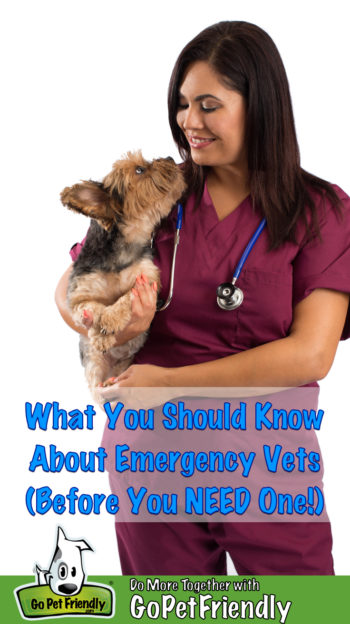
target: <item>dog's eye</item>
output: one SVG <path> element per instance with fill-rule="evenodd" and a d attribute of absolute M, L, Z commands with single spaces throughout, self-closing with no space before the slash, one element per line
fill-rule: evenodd
<path fill-rule="evenodd" d="M 145 172 L 145 167 L 137 166 L 135 169 L 135 173 L 137 174 L 141 174 Z"/>
<path fill-rule="evenodd" d="M 68 573 L 68 568 L 66 564 L 65 563 L 61 563 L 59 566 L 58 571 L 58 577 L 63 580 L 64 579 L 67 577 Z"/>
<path fill-rule="evenodd" d="M 73 565 L 71 572 L 72 577 L 75 577 L 76 575 L 76 569 Z"/>

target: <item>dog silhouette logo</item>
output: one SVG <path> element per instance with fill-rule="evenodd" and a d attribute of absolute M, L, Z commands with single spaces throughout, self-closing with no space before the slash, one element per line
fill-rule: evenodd
<path fill-rule="evenodd" d="M 57 533 L 55 550 L 49 568 L 44 570 L 35 564 L 36 584 L 27 585 L 16 588 L 15 595 L 21 616 L 25 619 L 35 619 L 75 615 L 110 617 L 114 616 L 114 592 L 109 586 L 95 583 L 85 583 L 86 577 L 83 565 L 83 550 L 93 551 L 93 549 L 85 539 L 74 540 L 67 537 L 62 527 L 57 527 Z"/>
<path fill-rule="evenodd" d="M 64 595 L 74 595 L 80 592 L 85 579 L 85 574 L 83 569 L 82 550 L 93 550 L 85 540 L 71 540 L 66 537 L 62 528 L 58 526 L 57 533 L 57 540 L 55 552 L 52 561 L 48 570 L 41 570 L 37 564 L 36 568 L 38 585 L 49 585 L 51 589 L 55 594 Z"/>

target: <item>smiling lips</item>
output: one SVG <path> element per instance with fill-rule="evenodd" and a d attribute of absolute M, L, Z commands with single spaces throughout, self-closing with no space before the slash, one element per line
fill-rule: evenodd
<path fill-rule="evenodd" d="M 206 147 L 212 143 L 216 139 L 212 138 L 201 137 L 189 135 L 187 137 L 189 143 L 192 148 L 198 149 Z"/>

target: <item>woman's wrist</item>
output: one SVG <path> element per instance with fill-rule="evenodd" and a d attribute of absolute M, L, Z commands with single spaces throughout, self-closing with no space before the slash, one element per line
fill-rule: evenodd
<path fill-rule="evenodd" d="M 179 387 L 186 386 L 186 374 L 185 377 L 185 384 L 184 381 L 184 376 L 183 372 L 185 368 L 190 368 L 188 367 L 176 367 L 174 368 L 162 368 L 162 373 L 163 381 L 162 386 L 167 387 Z"/>
<path fill-rule="evenodd" d="M 115 333 L 115 346 L 119 346 L 123 345 L 141 334 L 145 331 L 144 329 L 140 330 L 139 328 L 128 325 L 126 328 L 120 331 Z"/>

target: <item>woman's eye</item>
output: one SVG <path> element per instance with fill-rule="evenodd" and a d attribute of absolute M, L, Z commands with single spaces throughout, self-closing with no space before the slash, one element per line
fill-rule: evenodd
<path fill-rule="evenodd" d="M 218 109 L 219 107 L 214 105 L 212 106 L 201 103 L 200 107 L 202 111 L 207 113 L 212 112 Z M 187 104 L 183 104 L 179 103 L 178 106 L 178 110 L 183 110 L 187 109 L 189 105 Z"/>
<path fill-rule="evenodd" d="M 212 112 L 218 109 L 218 106 L 211 106 L 203 104 L 202 103 L 201 107 L 204 113 L 205 112 Z"/>

